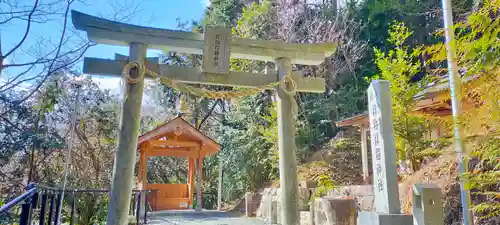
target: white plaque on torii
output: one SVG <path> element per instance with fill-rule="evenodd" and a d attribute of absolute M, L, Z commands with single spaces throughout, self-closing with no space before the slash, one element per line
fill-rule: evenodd
<path fill-rule="evenodd" d="M 231 29 L 227 28 L 213 27 L 205 27 L 204 38 L 203 64 L 202 71 L 207 73 L 220 74 L 229 74 L 230 48 L 232 35 L 231 33 Z"/>

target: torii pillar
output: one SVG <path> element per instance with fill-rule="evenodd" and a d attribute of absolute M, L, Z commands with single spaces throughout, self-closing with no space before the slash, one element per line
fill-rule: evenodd
<path fill-rule="evenodd" d="M 107 225 L 120 225 L 127 224 L 128 220 L 128 207 L 121 207 L 130 205 L 131 194 L 133 187 L 133 178 L 136 159 L 136 155 L 137 143 L 139 134 L 140 118 L 144 85 L 144 74 L 140 74 L 139 68 L 131 68 L 129 73 L 130 79 L 124 78 L 125 86 L 123 104 L 121 112 L 120 126 L 118 140 L 118 146 L 115 155 L 113 170 L 113 175 L 110 191 L 110 199 L 108 211 Z M 130 60 L 139 62 L 145 64 L 147 45 L 139 43 L 131 43 L 129 51 Z"/>
<path fill-rule="evenodd" d="M 297 190 L 298 186 L 297 177 L 296 147 L 295 138 L 295 117 L 296 101 L 293 93 L 296 90 L 291 90 L 284 86 L 283 81 L 277 89 L 277 107 L 278 129 L 279 166 L 280 182 L 280 189 L 281 193 L 280 197 L 281 205 L 282 224 L 297 225 L 299 224 L 299 212 L 297 206 Z M 290 76 L 292 72 L 292 67 L 291 60 L 287 58 L 278 58 L 276 61 L 276 65 L 279 78 L 282 79 L 286 76 Z"/>

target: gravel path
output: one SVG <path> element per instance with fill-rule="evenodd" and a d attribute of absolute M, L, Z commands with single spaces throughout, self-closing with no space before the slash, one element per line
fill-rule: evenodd
<path fill-rule="evenodd" d="M 250 218 L 246 217 L 239 213 L 226 212 L 210 211 L 197 212 L 193 211 L 165 211 L 161 212 L 156 212 L 148 213 L 148 224 L 153 225 L 221 225 L 263 225 L 267 223 L 259 219 L 255 218 Z"/>

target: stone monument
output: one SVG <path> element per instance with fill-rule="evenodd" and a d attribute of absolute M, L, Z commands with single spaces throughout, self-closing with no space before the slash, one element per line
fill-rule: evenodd
<path fill-rule="evenodd" d="M 375 206 L 376 212 L 359 212 L 358 224 L 367 225 L 409 225 L 413 224 L 413 219 L 411 215 L 404 215 L 400 214 L 400 209 L 398 181 L 396 166 L 396 154 L 394 142 L 394 135 L 392 113 L 392 107 L 389 82 L 382 80 L 373 80 L 367 90 L 370 127 L 373 174 L 373 185 L 375 197 Z"/>

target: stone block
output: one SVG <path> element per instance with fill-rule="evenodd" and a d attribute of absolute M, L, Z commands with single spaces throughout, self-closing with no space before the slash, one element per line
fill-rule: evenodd
<path fill-rule="evenodd" d="M 315 200 L 314 207 L 314 225 L 356 225 L 357 210 L 356 209 L 356 201 L 353 199 L 351 199 L 326 197 L 324 198 L 320 198 Z"/>
<path fill-rule="evenodd" d="M 383 213 L 371 212 L 370 212 L 363 211 L 359 212 L 358 217 L 357 224 L 362 225 L 413 225 L 413 216 L 411 215 L 395 214 L 387 214 Z"/>
<path fill-rule="evenodd" d="M 271 224 L 278 224 L 278 221 L 281 221 L 280 214 L 280 204 L 276 201 L 272 200 L 271 202 L 270 200 L 269 215 L 268 219 L 267 221 Z"/>
<path fill-rule="evenodd" d="M 438 186 L 431 184 L 415 184 L 413 190 L 413 207 L 414 225 L 444 225 L 444 216 L 442 203 L 441 196 L 441 190 Z"/>
<path fill-rule="evenodd" d="M 256 216 L 261 200 L 262 196 L 260 194 L 254 193 L 246 193 L 245 196 L 245 215 L 248 217 L 252 217 Z"/>
<path fill-rule="evenodd" d="M 360 209 L 362 211 L 374 211 L 375 209 L 374 205 L 375 197 L 375 196 L 371 195 L 373 196 L 363 196 L 357 197 L 357 201 Z"/>
<path fill-rule="evenodd" d="M 311 180 L 301 180 L 299 183 L 299 187 L 302 188 L 310 189 L 312 188 L 316 188 L 317 186 L 317 181 Z"/>
<path fill-rule="evenodd" d="M 310 221 L 311 225 L 314 225 L 315 223 L 315 200 L 312 200 L 310 203 L 309 211 L 310 213 Z"/>
<path fill-rule="evenodd" d="M 261 218 L 265 218 L 266 212 L 266 204 L 267 200 L 269 197 L 269 195 L 265 194 L 267 195 L 262 195 L 262 197 L 258 210 L 256 212 L 256 217 Z"/>
<path fill-rule="evenodd" d="M 262 193 L 266 193 L 266 194 L 262 196 L 261 202 L 258 210 L 257 211 L 256 216 L 267 221 L 268 221 L 271 216 L 270 214 L 271 212 L 271 205 L 273 197 L 268 190 Z"/>
<path fill-rule="evenodd" d="M 308 189 L 304 188 L 298 188 L 298 194 L 297 192 L 298 198 L 298 210 L 301 211 L 305 211 L 309 209 L 310 194 Z"/>
<path fill-rule="evenodd" d="M 300 211 L 300 225 L 314 225 L 314 223 L 312 221 L 312 216 L 310 211 Z"/>

